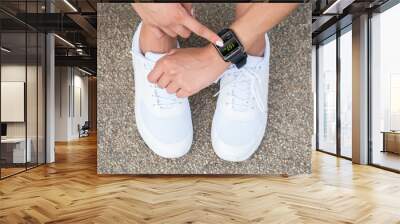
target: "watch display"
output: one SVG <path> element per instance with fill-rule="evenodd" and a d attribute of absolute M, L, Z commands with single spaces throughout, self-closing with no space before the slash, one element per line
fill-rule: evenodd
<path fill-rule="evenodd" d="M 224 42 L 224 46 L 220 48 L 220 50 L 221 54 L 225 57 L 233 53 L 239 46 L 238 42 L 236 40 L 232 39 L 227 42 Z"/>
<path fill-rule="evenodd" d="M 233 31 L 234 30 L 228 29 L 223 29 L 217 34 L 220 36 L 224 43 L 225 44 L 221 47 L 214 45 L 222 58 L 223 58 L 224 61 L 228 61 L 234 64 L 239 68 L 243 66 L 246 63 L 247 55 L 242 44 L 241 44 L 239 40 Z"/>

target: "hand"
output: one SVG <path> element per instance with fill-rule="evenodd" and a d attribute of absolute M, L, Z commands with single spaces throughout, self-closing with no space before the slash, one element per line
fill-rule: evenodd
<path fill-rule="evenodd" d="M 202 48 L 185 48 L 175 49 L 171 51 L 157 62 L 155 66 L 148 76 L 148 80 L 153 83 L 157 83 L 160 88 L 166 88 L 168 93 L 175 93 L 177 97 L 188 97 L 198 92 L 204 88 L 212 84 L 225 70 L 230 64 L 226 62 L 218 55 L 216 49 L 210 45 Z"/>
<path fill-rule="evenodd" d="M 192 15 L 192 4 L 188 3 L 180 4 L 182 3 L 133 3 L 132 5 L 135 10 L 139 15 L 144 22 L 154 27 L 158 28 L 156 34 L 159 38 L 165 33 L 172 37 L 177 37 L 178 35 L 184 38 L 188 38 L 192 31 L 198 35 L 219 46 L 223 45 L 222 41 L 218 35 L 197 21 Z"/>

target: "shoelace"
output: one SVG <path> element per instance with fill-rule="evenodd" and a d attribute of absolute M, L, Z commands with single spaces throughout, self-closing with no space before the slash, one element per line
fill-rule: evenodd
<path fill-rule="evenodd" d="M 155 100 L 154 106 L 158 106 L 163 109 L 170 108 L 175 105 L 184 103 L 183 102 L 183 100 L 178 98 L 175 94 L 170 94 L 164 89 L 158 88 L 157 84 L 151 83 L 149 83 L 150 88 L 152 88 L 153 92 L 152 96 Z M 152 70 L 150 69 L 154 66 L 154 62 L 143 61 L 144 65 L 144 67 L 148 70 Z"/>
<path fill-rule="evenodd" d="M 157 84 L 149 83 L 151 89 L 152 87 L 153 91 L 152 97 L 156 98 L 155 99 L 155 103 L 152 105 L 157 106 L 161 108 L 170 108 L 175 105 L 184 103 L 183 102 L 183 100 L 178 98 L 175 94 L 170 94 L 164 89 L 158 88 Z M 154 66 L 154 62 L 144 61 L 141 62 L 144 64 L 145 69 L 150 70 Z M 134 56 L 135 52 L 131 51 L 132 56 Z"/>
<path fill-rule="evenodd" d="M 246 68 L 241 69 L 246 72 L 238 74 L 238 71 L 231 72 L 225 75 L 231 75 L 235 76 L 233 80 L 228 83 L 223 85 L 220 89 L 214 96 L 214 97 L 218 95 L 224 91 L 230 91 L 227 93 L 232 94 L 232 104 L 233 108 L 237 109 L 242 111 L 247 109 L 252 106 L 250 105 L 254 99 L 256 105 L 258 109 L 265 113 L 266 107 L 260 92 L 262 84 L 264 85 L 256 73 Z M 226 87 L 232 87 L 231 89 Z"/>
<path fill-rule="evenodd" d="M 161 108 L 170 108 L 174 105 L 181 104 L 183 103 L 183 101 L 177 98 L 175 94 L 170 94 L 164 89 L 159 88 L 156 84 L 151 83 L 150 85 L 153 90 L 153 95 L 152 95 L 155 99 L 155 106 L 159 106 Z"/>

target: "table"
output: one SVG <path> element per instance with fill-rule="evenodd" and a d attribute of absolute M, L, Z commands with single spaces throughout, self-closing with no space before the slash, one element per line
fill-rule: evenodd
<path fill-rule="evenodd" d="M 390 152 L 398 154 L 400 154 L 400 131 L 385 131 L 380 133 L 383 133 L 383 148 L 382 152 Z"/>
<path fill-rule="evenodd" d="M 26 138 L 4 138 L 6 139 L 1 139 L 2 151 L 2 157 L 6 159 L 7 162 L 14 163 L 22 163 L 31 162 L 31 148 L 32 142 L 30 138 L 24 139 Z M 25 146 L 26 142 L 28 143 L 25 152 Z M 7 154 L 13 154 L 9 156 Z"/>

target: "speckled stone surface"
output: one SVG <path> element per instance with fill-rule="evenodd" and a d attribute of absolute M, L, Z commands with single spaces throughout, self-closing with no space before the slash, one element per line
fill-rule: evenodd
<path fill-rule="evenodd" d="M 211 96 L 218 90 L 217 84 L 190 98 L 194 131 L 194 139 L 191 151 L 182 158 L 174 159 L 164 159 L 156 155 L 149 150 L 137 131 L 134 116 L 134 80 L 130 49 L 133 33 L 140 20 L 129 4 L 98 4 L 98 174 L 244 174 L 267 175 L 297 175 L 311 172 L 311 141 L 313 125 L 313 105 L 311 83 L 311 4 L 305 4 L 298 9 L 288 18 L 269 32 L 271 47 L 268 124 L 266 134 L 258 151 L 247 161 L 237 163 L 222 161 L 214 154 L 211 143 L 210 134 L 212 119 L 215 108 L 216 98 Z M 199 20 L 215 31 L 229 25 L 234 16 L 234 4 L 195 4 L 196 13 Z M 205 42 L 193 36 L 187 41 L 181 42 L 183 46 L 203 46 Z"/>

